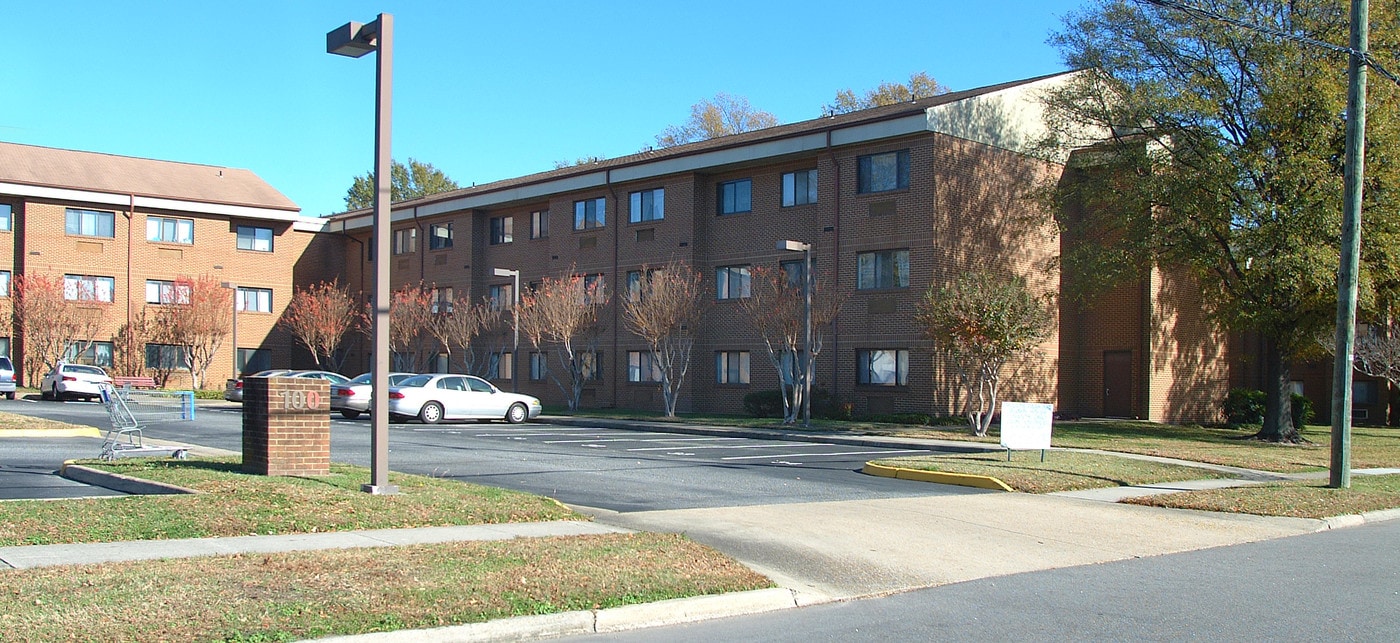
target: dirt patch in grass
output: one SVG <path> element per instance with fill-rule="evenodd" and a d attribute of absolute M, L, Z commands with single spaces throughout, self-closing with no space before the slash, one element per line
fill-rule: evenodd
<path fill-rule="evenodd" d="M 673 534 L 630 534 L 481 542 L 337 551 L 250 555 L 0 571 L 0 624 L 7 640 L 166 641 L 286 641 L 325 636 L 471 623 L 511 616 L 594 609 L 666 599 L 772 587 L 772 582 L 710 549 Z"/>
<path fill-rule="evenodd" d="M 1324 481 L 1301 481 L 1246 487 L 1186 492 L 1130 499 L 1123 502 L 1150 506 L 1303 518 L 1325 518 L 1400 507 L 1400 475 L 1369 476 L 1353 475 L 1351 489 L 1329 489 Z"/>
<path fill-rule="evenodd" d="M 401 490 L 397 495 L 371 495 L 358 490 L 371 476 L 366 468 L 332 464 L 330 475 L 321 477 L 260 476 L 241 473 L 239 458 L 192 458 L 188 460 L 136 459 L 112 462 L 82 461 L 85 465 L 201 491 L 192 495 L 143 496 L 0 503 L 0 546 L 41 544 L 304 533 L 332 531 L 584 519 L 581 515 L 546 497 L 438 478 L 390 473 L 389 480 Z"/>
<path fill-rule="evenodd" d="M 1051 451 L 1046 453 L 1046 461 L 1041 463 L 1039 452 L 1016 452 L 1012 461 L 1007 461 L 1005 453 L 959 454 L 882 459 L 873 462 L 881 465 L 944 472 L 988 476 L 998 478 L 1017 491 L 1032 493 L 1047 493 L 1095 488 L 1225 477 L 1229 476 L 1212 470 L 1153 462 L 1110 455 L 1065 451 Z"/>

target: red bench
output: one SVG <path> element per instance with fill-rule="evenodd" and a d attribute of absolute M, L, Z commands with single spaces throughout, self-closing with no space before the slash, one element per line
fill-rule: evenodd
<path fill-rule="evenodd" d="M 153 377 L 145 376 L 115 376 L 111 378 L 113 386 L 119 388 L 148 388 L 152 389 L 156 388 L 156 383 Z"/>

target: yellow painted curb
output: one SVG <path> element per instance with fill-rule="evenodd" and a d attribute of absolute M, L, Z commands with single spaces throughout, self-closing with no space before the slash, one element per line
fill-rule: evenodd
<path fill-rule="evenodd" d="M 25 438 L 26 437 L 103 437 L 102 431 L 94 427 L 79 427 L 68 429 L 0 429 L 0 438 L 13 437 Z"/>
<path fill-rule="evenodd" d="M 1015 490 L 997 478 L 988 476 L 919 470 L 899 467 L 892 467 L 866 462 L 862 470 L 864 474 L 901 479 L 1006 491 L 1010 492 Z"/>

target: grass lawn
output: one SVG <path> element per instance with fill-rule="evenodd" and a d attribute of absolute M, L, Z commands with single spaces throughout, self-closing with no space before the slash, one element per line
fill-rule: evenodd
<path fill-rule="evenodd" d="M 881 465 L 933 471 L 989 476 L 999 479 L 1017 491 L 1032 493 L 1047 493 L 1105 487 L 1209 478 L 1228 477 L 1224 474 L 1199 468 L 1159 463 L 1108 455 L 1066 451 L 1051 451 L 1046 453 L 1046 461 L 1041 463 L 1039 452 L 1016 452 L 1010 462 L 1003 453 L 958 454 L 881 459 L 873 462 Z"/>
<path fill-rule="evenodd" d="M 773 583 L 712 550 L 673 534 L 633 534 L 529 539 L 335 551 L 262 554 L 0 571 L 0 624 L 6 641 L 290 641 L 324 636 L 473 623 L 503 617 L 602 608 L 674 598 L 771 587 Z"/>
<path fill-rule="evenodd" d="M 1350 489 L 1329 489 L 1324 481 L 1298 481 L 1260 486 L 1187 492 L 1130 499 L 1124 502 L 1151 506 L 1304 518 L 1323 518 L 1400 507 L 1400 475 L 1352 475 Z"/>
<path fill-rule="evenodd" d="M 231 458 L 129 459 L 110 462 L 80 461 L 85 465 L 136 477 L 164 482 L 203 492 L 198 494 L 0 503 L 0 546 L 40 544 L 303 533 L 329 531 L 581 519 L 582 517 L 547 497 L 429 477 L 390 473 L 390 482 L 400 487 L 398 495 L 369 495 L 358 490 L 370 476 L 366 468 L 332 464 L 329 477 L 270 477 L 241 473 L 238 457 Z"/>
<path fill-rule="evenodd" d="M 88 427 L 80 427 L 68 423 L 36 417 L 0 412 L 0 431 L 9 430 L 65 430 L 77 428 L 90 428 Z"/>

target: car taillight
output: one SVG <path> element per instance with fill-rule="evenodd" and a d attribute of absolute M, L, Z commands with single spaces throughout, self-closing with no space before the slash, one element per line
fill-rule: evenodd
<path fill-rule="evenodd" d="M 234 387 L 235 389 L 239 389 L 243 388 L 243 382 L 240 380 L 235 382 Z"/>
<path fill-rule="evenodd" d="M 355 391 L 352 389 L 344 389 L 338 388 L 333 391 L 334 395 L 345 397 L 351 397 L 355 395 Z"/>
<path fill-rule="evenodd" d="M 406 397 L 403 393 L 396 391 L 392 391 L 388 394 L 390 399 L 403 399 Z"/>
<path fill-rule="evenodd" d="M 68 376 L 64 375 L 62 379 L 63 381 L 68 382 L 73 381 L 77 381 L 77 378 L 73 376 Z"/>

